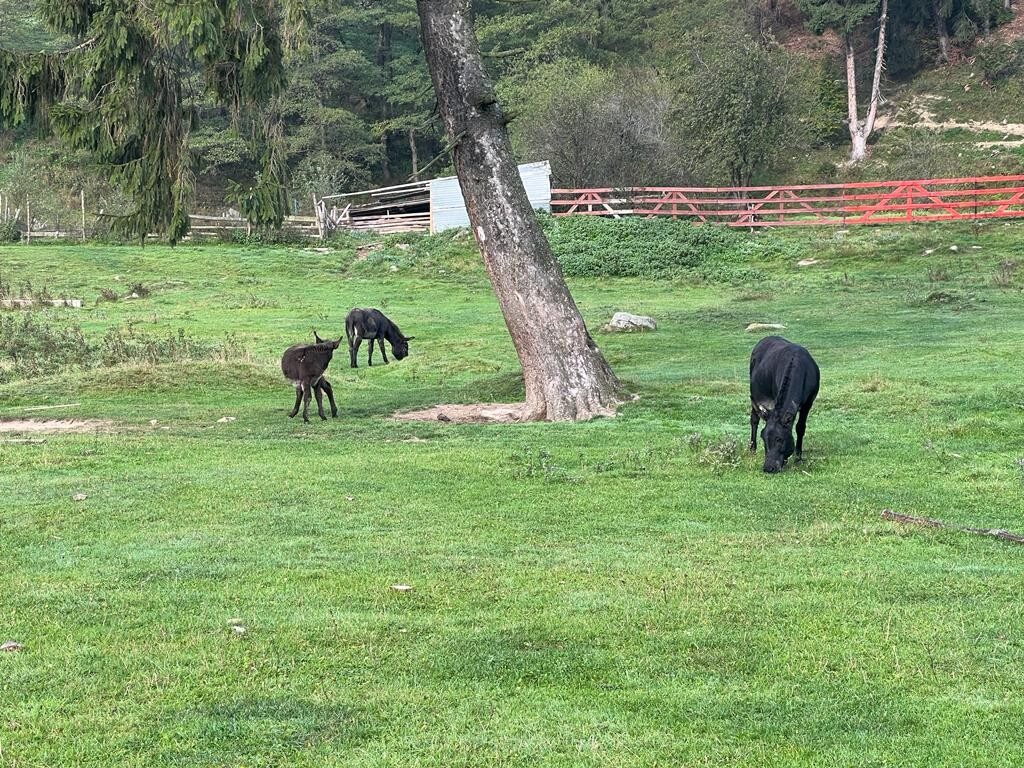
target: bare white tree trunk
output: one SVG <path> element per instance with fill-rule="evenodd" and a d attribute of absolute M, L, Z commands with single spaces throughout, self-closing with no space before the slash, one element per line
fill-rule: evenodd
<path fill-rule="evenodd" d="M 590 336 L 527 197 L 509 142 L 505 117 L 484 68 L 472 23 L 471 0 L 417 0 L 425 54 L 437 96 L 438 110 L 453 148 L 453 157 L 471 226 L 523 370 L 527 418 L 538 420 L 581 420 L 612 413 L 621 399 L 621 386 Z"/>
<path fill-rule="evenodd" d="M 940 11 L 940 0 L 932 0 L 932 8 L 935 19 L 940 52 L 940 60 L 948 63 L 950 59 L 950 43 L 948 30 L 946 21 Z"/>
<path fill-rule="evenodd" d="M 846 58 L 848 113 L 848 119 L 851 142 L 850 164 L 857 164 L 867 157 L 867 143 L 874 127 L 880 95 L 880 84 L 884 63 L 886 36 L 888 0 L 882 0 L 879 21 L 879 29 L 871 93 L 867 115 L 863 120 L 859 119 L 859 110 L 857 100 L 855 60 L 852 35 L 847 34 L 846 39 Z"/>

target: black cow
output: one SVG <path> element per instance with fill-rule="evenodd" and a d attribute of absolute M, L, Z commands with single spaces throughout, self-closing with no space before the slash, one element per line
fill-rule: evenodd
<path fill-rule="evenodd" d="M 761 435 L 765 446 L 764 473 L 774 473 L 781 471 L 787 460 L 794 452 L 792 428 L 796 418 L 796 462 L 802 461 L 803 438 L 805 433 L 807 417 L 819 391 L 820 373 L 818 366 L 806 349 L 779 336 L 770 336 L 761 340 L 752 351 L 750 362 L 751 431 L 750 450 L 757 451 L 756 435 L 760 417 L 767 421 Z"/>
<path fill-rule="evenodd" d="M 372 366 L 372 358 L 375 341 L 379 348 L 385 364 L 389 363 L 385 350 L 384 342 L 385 338 L 391 345 L 395 360 L 401 360 L 408 355 L 408 342 L 415 337 L 405 337 L 393 322 L 377 309 L 356 309 L 350 310 L 346 318 L 346 333 L 348 340 L 351 367 L 357 367 L 357 352 L 363 340 L 369 340 L 368 365 Z"/>
<path fill-rule="evenodd" d="M 322 399 L 323 393 L 327 394 L 331 407 L 332 417 L 337 417 L 337 409 L 331 385 L 323 376 L 332 358 L 334 350 L 340 346 L 341 338 L 335 341 L 321 339 L 314 330 L 315 344 L 299 344 L 289 347 L 282 356 L 281 367 L 283 374 L 294 385 L 296 392 L 295 404 L 289 415 L 290 419 L 298 413 L 300 402 L 303 401 L 303 420 L 308 423 L 308 412 L 311 395 L 315 393 L 320 419 L 326 419 Z"/>

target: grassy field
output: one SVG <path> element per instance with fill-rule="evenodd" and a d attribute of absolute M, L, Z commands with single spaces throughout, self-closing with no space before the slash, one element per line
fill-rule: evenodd
<path fill-rule="evenodd" d="M 87 307 L 35 313 L 43 323 L 80 323 L 87 343 L 97 346 L 112 327 L 157 337 L 185 329 L 199 359 L 190 363 L 89 364 L 51 375 L 8 374 L 0 389 L 0 418 L 108 418 L 109 429 L 19 443 L 0 433 L 0 639 L 23 643 L 22 651 L 0 654 L 0 766 L 1018 766 L 1023 764 L 1024 550 L 994 539 L 882 522 L 881 508 L 967 525 L 1024 531 L 1023 267 L 1024 227 L 997 224 L 980 229 L 946 227 L 752 235 L 747 252 L 758 277 L 660 280 L 573 278 L 570 284 L 596 339 L 637 399 L 615 418 L 574 425 L 461 426 L 394 422 L 391 412 L 443 402 L 506 401 L 522 395 L 515 357 L 488 285 L 464 239 L 395 240 L 358 262 L 353 242 L 326 253 L 271 247 L 8 246 L 0 248 L 0 280 L 85 298 Z M 746 365 L 755 337 L 743 329 L 751 321 L 780 322 L 819 359 L 824 387 L 808 425 L 806 463 L 771 477 L 742 448 L 747 432 Z M 293 395 L 276 368 L 282 348 L 320 333 L 339 335 L 348 308 L 378 305 L 415 338 L 410 359 L 384 367 L 331 367 L 340 418 L 308 425 L 285 417 Z M 620 336 L 596 330 L 618 309 L 653 315 L 660 325 L 654 334 Z M 152 292 L 142 299 L 95 303 L 104 288 L 122 295 L 137 281 Z"/>

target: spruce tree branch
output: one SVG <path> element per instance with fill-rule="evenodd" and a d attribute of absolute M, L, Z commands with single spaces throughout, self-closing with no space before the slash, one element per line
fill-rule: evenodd
<path fill-rule="evenodd" d="M 451 151 L 454 150 L 465 136 L 464 130 L 450 142 L 426 165 L 419 169 L 416 175 L 421 176 L 431 167 L 444 157 L 450 155 Z M 410 176 L 406 181 L 412 181 L 414 177 Z"/>

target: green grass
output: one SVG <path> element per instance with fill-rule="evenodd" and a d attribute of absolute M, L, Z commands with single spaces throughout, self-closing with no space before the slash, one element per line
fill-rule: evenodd
<path fill-rule="evenodd" d="M 394 423 L 391 411 L 453 401 L 510 400 L 522 394 L 515 357 L 487 282 L 464 238 L 415 239 L 356 264 L 351 242 L 326 255 L 294 248 L 0 247 L 0 277 L 83 297 L 88 308 L 47 312 L 81 324 L 89 340 L 129 321 L 156 333 L 182 328 L 213 345 L 231 331 L 247 352 L 229 361 L 87 369 L 0 385 L 0 418 L 58 415 L 113 419 L 110 433 L 47 437 L 44 444 L 0 442 L 0 638 L 21 641 L 25 650 L 0 655 L 0 764 L 7 766 L 1015 766 L 1023 763 L 1024 550 L 997 540 L 882 522 L 883 507 L 964 525 L 1024 531 L 1024 394 L 1022 269 L 1009 288 L 993 283 L 1000 261 L 1024 259 L 1024 229 L 996 224 L 977 231 L 950 227 L 761 234 L 747 246 L 758 283 L 575 279 L 570 284 L 597 341 L 637 399 L 614 418 L 584 424 L 491 426 Z M 746 372 L 750 321 L 779 321 L 816 355 L 823 372 L 823 391 L 809 421 L 806 464 L 766 477 L 757 458 L 710 447 L 747 438 Z M 415 338 L 410 359 L 384 367 L 331 367 L 341 417 L 308 425 L 285 418 L 293 396 L 276 369 L 281 349 L 318 332 L 340 334 L 347 309 L 379 305 Z M 655 333 L 617 337 L 596 330 L 617 308 L 654 315 Z M 154 291 L 147 299 L 94 304 L 99 291 L 139 281 Z M 75 408 L 26 414 L 25 407 L 69 404 Z M 797 269 L 807 255 L 822 263 Z"/>

